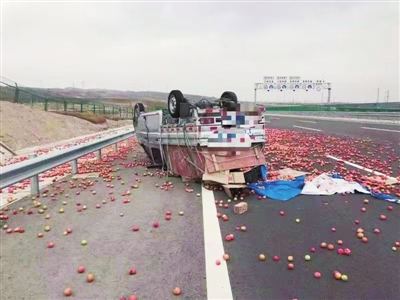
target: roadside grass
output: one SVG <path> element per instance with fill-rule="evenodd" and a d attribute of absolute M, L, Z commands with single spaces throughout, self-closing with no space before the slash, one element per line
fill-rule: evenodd
<path fill-rule="evenodd" d="M 142 103 L 145 107 L 147 112 L 148 111 L 153 111 L 166 108 L 167 106 L 167 102 L 165 101 L 159 100 L 139 99 L 122 101 L 121 99 L 116 99 L 112 100 L 108 100 L 102 103 L 105 104 L 113 104 L 111 105 L 121 104 L 122 106 L 126 106 L 131 105 L 129 106 L 133 108 L 136 103 Z M 111 120 L 116 120 L 113 116 Z M 106 118 L 110 118 L 107 115 Z"/>
<path fill-rule="evenodd" d="M 104 115 L 96 114 L 87 111 L 83 112 L 78 112 L 66 111 L 68 112 L 60 111 L 51 111 L 54 113 L 65 115 L 72 116 L 88 121 L 94 124 L 103 124 L 107 122 L 107 118 Z M 110 116 L 111 117 L 107 117 L 112 120 L 117 120 Z"/>

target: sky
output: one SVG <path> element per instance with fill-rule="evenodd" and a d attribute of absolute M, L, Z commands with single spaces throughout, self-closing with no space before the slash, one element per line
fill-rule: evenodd
<path fill-rule="evenodd" d="M 168 92 L 173 89 L 180 89 L 183 93 L 218 97 L 225 91 L 234 91 L 241 101 L 254 101 L 254 83 L 263 82 L 264 76 L 299 76 L 303 79 L 316 80 L 322 79 L 332 84 L 331 102 L 376 102 L 378 87 L 380 91 L 379 102 L 386 101 L 386 90 L 390 101 L 399 101 L 399 2 L 294 2 L 289 3 L 277 2 L 253 3 L 249 1 L 240 3 L 228 2 L 121 2 L 33 2 L 1 1 L 1 75 L 25 86 L 49 88 L 80 87 L 141 91 L 146 90 Z M 286 92 L 257 90 L 257 102 L 279 101 L 284 102 L 327 102 L 327 92 L 307 91 Z"/>

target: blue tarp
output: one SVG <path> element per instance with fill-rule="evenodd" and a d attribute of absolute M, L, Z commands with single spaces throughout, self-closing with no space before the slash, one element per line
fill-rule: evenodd
<path fill-rule="evenodd" d="M 262 165 L 261 168 L 261 173 L 263 180 L 266 180 L 267 178 L 267 169 L 266 165 Z"/>
<path fill-rule="evenodd" d="M 396 202 L 400 201 L 400 199 L 390 195 L 381 193 L 377 193 L 372 191 L 370 191 L 371 195 L 382 200 L 386 200 L 392 202 Z M 398 204 L 400 204 L 399 202 Z"/>
<path fill-rule="evenodd" d="M 305 177 L 304 175 L 294 179 L 290 181 L 286 180 L 281 180 L 265 182 L 252 183 L 248 184 L 248 188 L 254 190 L 258 195 L 265 196 L 271 199 L 283 201 L 287 201 L 292 199 L 297 196 L 300 195 L 305 185 Z M 392 202 L 398 202 L 399 199 L 393 196 L 386 194 L 373 192 L 360 183 L 361 186 L 366 190 L 374 197 Z M 261 166 L 261 171 L 263 179 L 267 178 L 267 170 L 266 166 Z M 339 174 L 332 174 L 331 177 L 333 178 L 344 179 Z"/>
<path fill-rule="evenodd" d="M 289 181 L 285 180 L 280 180 L 267 182 L 251 183 L 247 186 L 251 189 L 255 191 L 258 195 L 265 196 L 274 200 L 287 201 L 299 195 L 301 192 L 305 184 L 305 175 L 298 177 L 293 180 Z"/>
<path fill-rule="evenodd" d="M 358 183 L 374 197 L 382 200 L 386 200 L 392 202 L 396 202 L 400 199 L 390 195 L 382 193 L 378 193 L 371 190 L 366 187 L 363 183 L 359 182 Z M 343 178 L 341 175 L 337 174 L 332 174 L 333 179 L 334 178 L 338 178 L 343 179 Z"/>

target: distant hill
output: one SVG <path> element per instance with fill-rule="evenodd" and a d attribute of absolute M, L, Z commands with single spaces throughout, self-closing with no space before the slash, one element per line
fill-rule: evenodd
<path fill-rule="evenodd" d="M 145 91 L 136 92 L 134 91 L 125 91 L 102 89 L 87 89 L 73 88 L 69 87 L 64 89 L 58 88 L 43 89 L 39 88 L 24 88 L 25 90 L 29 89 L 29 91 L 35 94 L 45 96 L 48 98 L 59 99 L 59 98 L 92 100 L 109 101 L 114 99 L 123 100 L 139 101 L 142 100 L 167 101 L 168 93 L 161 92 Z M 212 98 L 198 95 L 192 95 L 184 94 L 187 98 L 195 101 L 204 98 Z"/>

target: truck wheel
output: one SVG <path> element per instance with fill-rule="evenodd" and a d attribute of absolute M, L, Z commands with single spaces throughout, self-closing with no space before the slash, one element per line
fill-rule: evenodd
<path fill-rule="evenodd" d="M 181 91 L 177 90 L 172 90 L 174 91 L 171 91 L 168 97 L 168 108 L 170 115 L 174 118 L 179 118 L 180 116 L 180 104 L 186 102 L 186 101 Z"/>
<path fill-rule="evenodd" d="M 226 91 L 221 95 L 221 98 L 225 98 L 230 100 L 234 102 L 235 103 L 239 102 L 237 101 L 237 97 L 235 93 L 234 92 Z"/>
<path fill-rule="evenodd" d="M 144 105 L 141 103 L 136 103 L 134 107 L 134 112 L 132 113 L 134 113 L 133 117 L 134 125 L 137 125 L 138 121 L 138 120 L 140 113 L 145 111 Z"/>

